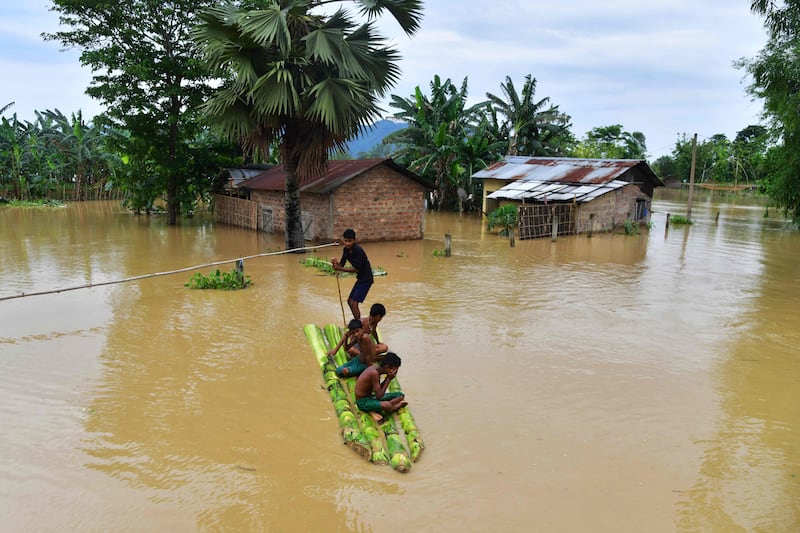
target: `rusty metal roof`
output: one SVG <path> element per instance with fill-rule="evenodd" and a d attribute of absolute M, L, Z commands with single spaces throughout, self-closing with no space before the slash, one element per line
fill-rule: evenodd
<path fill-rule="evenodd" d="M 593 159 L 507 156 L 504 160 L 494 164 L 474 174 L 472 178 L 502 180 L 511 182 L 486 197 L 493 199 L 534 200 L 539 201 L 569 201 L 586 202 L 629 183 L 649 181 L 655 186 L 663 186 L 662 182 L 652 171 L 644 160 L 616 159 Z"/>
<path fill-rule="evenodd" d="M 428 188 L 433 188 L 431 184 L 421 177 L 399 165 L 390 158 L 382 159 L 340 160 L 327 161 L 327 173 L 318 178 L 314 178 L 300 183 L 300 191 L 324 194 L 332 191 L 351 179 L 379 165 L 383 164 Z M 253 190 L 285 191 L 286 173 L 281 164 L 241 183 L 240 186 Z"/>

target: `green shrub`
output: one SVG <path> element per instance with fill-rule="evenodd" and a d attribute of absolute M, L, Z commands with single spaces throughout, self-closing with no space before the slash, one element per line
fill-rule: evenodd
<path fill-rule="evenodd" d="M 639 235 L 639 225 L 637 222 L 633 221 L 628 217 L 623 224 L 624 230 L 626 235 L 633 236 Z"/>
<path fill-rule="evenodd" d="M 508 235 L 510 229 L 516 226 L 518 221 L 518 206 L 511 204 L 506 204 L 488 213 L 487 218 L 487 229 L 491 230 L 495 227 L 503 227 L 500 233 L 502 235 Z"/>

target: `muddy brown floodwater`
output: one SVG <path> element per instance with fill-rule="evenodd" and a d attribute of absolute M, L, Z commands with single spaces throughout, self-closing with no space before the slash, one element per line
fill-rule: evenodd
<path fill-rule="evenodd" d="M 389 308 L 380 332 L 404 361 L 399 376 L 428 448 L 406 476 L 364 461 L 342 445 L 334 413 L 301 328 L 306 323 L 342 322 L 336 280 L 301 266 L 298 254 L 252 258 L 244 264 L 255 285 L 239 292 L 187 290 L 188 273 L 0 301 L 0 522 L 4 531 L 401 531 L 784 532 L 800 530 L 800 273 L 800 236 L 757 202 L 696 195 L 693 226 L 664 227 L 666 213 L 685 213 L 685 195 L 660 191 L 654 203 L 653 228 L 637 237 L 609 234 L 515 242 L 487 233 L 478 218 L 429 212 L 423 241 L 363 244 L 373 264 L 389 272 L 375 281 L 366 305 L 379 301 Z M 283 249 L 283 238 L 216 225 L 201 217 L 170 228 L 161 218 L 136 218 L 108 202 L 42 209 L 0 207 L 0 297 L 99 283 Z M 452 234 L 453 257 L 439 257 L 445 233 Z M 325 248 L 317 256 L 339 255 L 340 249 Z"/>

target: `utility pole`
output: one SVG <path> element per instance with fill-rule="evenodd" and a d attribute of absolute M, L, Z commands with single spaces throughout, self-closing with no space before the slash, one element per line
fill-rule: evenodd
<path fill-rule="evenodd" d="M 691 218 L 692 204 L 694 188 L 695 177 L 696 157 L 696 153 L 697 135 L 696 132 L 693 136 L 692 147 L 692 155 L 690 173 L 690 178 L 688 198 L 687 207 L 687 221 L 691 224 Z"/>

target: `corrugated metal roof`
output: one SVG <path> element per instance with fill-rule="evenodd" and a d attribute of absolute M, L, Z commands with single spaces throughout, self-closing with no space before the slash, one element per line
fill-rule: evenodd
<path fill-rule="evenodd" d="M 479 179 L 492 179 L 512 182 L 486 196 L 493 199 L 545 201 L 567 201 L 586 202 L 633 182 L 634 179 L 650 181 L 655 187 L 663 185 L 644 160 L 616 159 L 595 159 L 507 156 L 504 160 L 494 164 L 476 173 L 471 177 Z"/>
<path fill-rule="evenodd" d="M 229 178 L 228 182 L 230 186 L 237 187 L 244 181 L 253 177 L 273 167 L 270 165 L 258 165 L 258 167 L 237 167 L 224 169 L 227 171 Z"/>
<path fill-rule="evenodd" d="M 381 164 L 385 165 L 428 188 L 433 188 L 431 184 L 419 176 L 399 165 L 390 158 L 384 159 L 332 160 L 327 162 L 327 173 L 321 177 L 300 183 L 300 192 L 323 193 L 330 192 L 349 180 Z M 281 164 L 240 184 L 240 186 L 255 190 L 285 191 L 286 173 Z"/>
<path fill-rule="evenodd" d="M 642 172 L 657 181 L 659 185 L 663 185 L 652 172 L 644 160 L 616 159 L 593 159 L 507 156 L 504 160 L 494 164 L 474 174 L 473 177 L 479 179 L 493 179 L 510 181 L 525 180 L 544 182 L 599 184 L 606 183 L 617 178 L 634 167 L 639 167 Z"/>
<path fill-rule="evenodd" d="M 504 199 L 522 201 L 565 201 L 588 202 L 601 195 L 622 187 L 629 183 L 621 180 L 613 180 L 603 184 L 588 185 L 563 184 L 538 181 L 520 180 L 507 185 L 488 195 L 487 198 L 494 199 Z"/>

